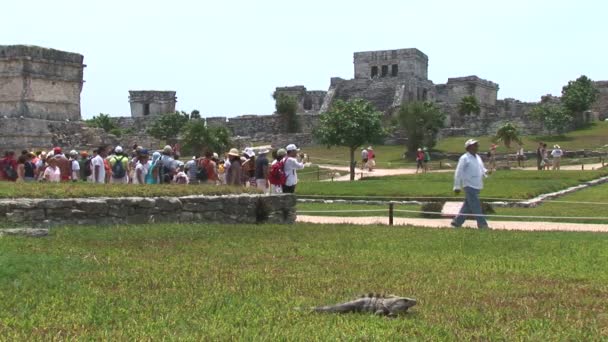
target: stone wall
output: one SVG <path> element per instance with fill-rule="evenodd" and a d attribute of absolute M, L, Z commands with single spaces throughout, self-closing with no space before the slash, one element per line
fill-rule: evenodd
<path fill-rule="evenodd" d="M 18 226 L 43 227 L 65 225 L 95 225 L 140 224 L 164 222 L 199 223 L 223 223 L 227 224 L 252 223 L 279 223 L 290 224 L 295 222 L 296 213 L 295 208 L 296 201 L 295 196 L 287 194 L 274 196 L 241 194 L 243 195 L 166 197 L 148 198 L 135 197 L 121 198 L 85 198 L 63 199 L 20 199 L 0 200 L 0 223 Z"/>
<path fill-rule="evenodd" d="M 354 66 L 354 73 L 355 79 L 370 79 L 378 77 L 397 77 L 401 78 L 414 76 L 414 77 L 426 80 L 428 76 L 428 57 L 418 49 L 400 49 L 396 50 L 369 51 L 361 52 L 355 52 L 353 56 Z M 383 67 L 387 72 L 383 76 Z M 392 68 L 396 68 L 396 76 Z M 377 75 L 373 74 L 374 70 L 377 70 Z"/>
<path fill-rule="evenodd" d="M 596 113 L 597 117 L 601 120 L 608 118 L 608 81 L 598 81 L 593 83 L 599 92 L 599 96 L 597 100 L 592 107 L 591 110 Z"/>
<path fill-rule="evenodd" d="M 135 118 L 140 117 L 153 116 L 170 113 L 174 113 L 175 111 L 177 99 L 175 91 L 129 91 L 129 99 L 131 111 L 131 116 Z"/>
<path fill-rule="evenodd" d="M 81 119 L 80 106 L 80 95 L 83 84 L 83 55 L 35 46 L 15 45 L 9 46 L 0 46 L 0 116 L 30 118 L 52 120 L 77 120 Z"/>

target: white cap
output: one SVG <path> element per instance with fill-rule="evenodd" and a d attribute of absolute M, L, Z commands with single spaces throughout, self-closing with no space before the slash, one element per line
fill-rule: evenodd
<path fill-rule="evenodd" d="M 71 150 L 70 153 L 70 155 L 78 155 L 79 153 L 75 150 Z"/>
<path fill-rule="evenodd" d="M 478 142 L 477 140 L 473 139 L 468 139 L 465 143 L 465 149 L 472 145 L 477 144 Z"/>
<path fill-rule="evenodd" d="M 123 152 L 123 148 L 120 146 L 116 146 L 114 150 L 116 153 L 121 153 Z"/>
<path fill-rule="evenodd" d="M 244 149 L 243 154 L 244 154 L 251 158 L 251 157 L 255 156 L 255 153 L 253 149 L 254 148 L 248 147 Z"/>
<path fill-rule="evenodd" d="M 218 154 L 214 152 L 212 156 L 212 158 L 217 159 L 219 159 L 219 155 Z"/>
<path fill-rule="evenodd" d="M 290 144 L 286 146 L 286 150 L 287 152 L 292 151 L 299 151 L 299 150 L 296 146 L 295 144 Z"/>

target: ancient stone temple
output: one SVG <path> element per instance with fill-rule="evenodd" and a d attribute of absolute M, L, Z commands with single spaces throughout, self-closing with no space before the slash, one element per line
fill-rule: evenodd
<path fill-rule="evenodd" d="M 80 107 L 80 95 L 83 85 L 83 55 L 35 46 L 19 45 L 10 45 L 8 46 L 0 46 L 0 117 L 6 117 L 43 119 L 50 120 L 80 120 L 81 116 Z"/>
<path fill-rule="evenodd" d="M 129 99 L 131 110 L 131 116 L 135 118 L 140 117 L 152 116 L 176 112 L 175 111 L 177 99 L 175 91 L 129 91 Z"/>

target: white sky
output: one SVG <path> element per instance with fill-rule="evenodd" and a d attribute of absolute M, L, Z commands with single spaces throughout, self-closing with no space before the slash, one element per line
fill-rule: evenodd
<path fill-rule="evenodd" d="M 255 114 L 271 114 L 275 107 L 270 96 L 276 86 L 304 85 L 310 90 L 327 90 L 331 76 L 353 78 L 352 52 L 416 47 L 429 56 L 429 78 L 435 83 L 445 83 L 448 78 L 475 74 L 500 84 L 499 98 L 513 97 L 524 101 L 535 101 L 547 93 L 559 94 L 563 85 L 583 74 L 595 80 L 608 79 L 608 52 L 606 19 L 608 1 L 518 0 L 503 1 L 485 0 L 448 0 L 302 1 L 274 0 L 244 1 L 72 0 L 42 0 L 24 1 L 4 0 L 1 7 L 0 44 L 31 44 L 79 53 L 85 55 L 85 83 L 82 95 L 82 116 L 88 118 L 101 112 L 117 116 L 129 116 L 128 90 L 177 90 L 179 110 L 199 109 L 204 116 Z"/>

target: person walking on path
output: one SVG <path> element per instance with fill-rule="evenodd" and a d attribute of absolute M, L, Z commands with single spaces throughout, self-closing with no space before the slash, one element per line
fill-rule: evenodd
<path fill-rule="evenodd" d="M 427 173 L 429 168 L 429 164 L 431 160 L 430 154 L 427 147 L 423 147 L 424 158 L 423 161 L 424 169 L 424 173 Z"/>
<path fill-rule="evenodd" d="M 518 167 L 523 167 L 524 165 L 525 156 L 524 149 L 522 144 L 519 144 L 519 147 L 516 154 L 517 164 L 518 162 Z"/>
<path fill-rule="evenodd" d="M 298 182 L 297 172 L 296 171 L 304 168 L 304 163 L 299 160 L 298 151 L 300 150 L 293 144 L 291 144 L 286 147 L 287 155 L 284 165 L 284 170 L 286 177 L 286 181 L 283 187 L 283 193 L 294 193 L 296 186 Z"/>
<path fill-rule="evenodd" d="M 255 175 L 257 188 L 262 190 L 264 193 L 268 193 L 268 182 L 269 162 L 267 158 L 268 149 L 264 149 L 258 152 L 258 157 L 255 162 Z"/>
<path fill-rule="evenodd" d="M 543 147 L 543 143 L 541 142 L 540 141 L 536 151 L 537 163 L 537 169 L 539 170 L 543 170 L 544 166 L 545 165 L 541 165 L 543 161 L 543 150 L 542 152 Z"/>
<path fill-rule="evenodd" d="M 496 171 L 496 152 L 497 146 L 496 144 L 492 144 L 490 147 L 488 155 L 489 161 L 490 172 L 492 172 Z"/>
<path fill-rule="evenodd" d="M 361 156 L 362 162 L 361 166 L 361 170 L 363 170 L 366 168 L 368 161 L 368 152 L 366 148 L 362 149 Z"/>
<path fill-rule="evenodd" d="M 553 170 L 560 170 L 561 158 L 563 155 L 563 151 L 559 145 L 554 145 L 554 149 L 552 150 L 551 155 L 553 158 Z"/>
<path fill-rule="evenodd" d="M 419 170 L 424 172 L 424 167 L 423 163 L 424 161 L 425 155 L 422 149 L 423 148 L 418 148 L 416 154 L 416 160 L 417 166 L 416 173 L 420 172 L 419 171 Z"/>
<path fill-rule="evenodd" d="M 369 172 L 373 172 L 373 170 L 376 164 L 375 160 L 376 154 L 375 156 L 375 152 L 372 147 L 373 146 L 368 146 L 367 151 L 368 149 L 368 160 L 367 165 Z"/>
<path fill-rule="evenodd" d="M 480 190 L 483 188 L 483 178 L 486 177 L 487 171 L 481 158 L 478 154 L 479 145 L 475 139 L 470 139 L 465 142 L 465 148 L 467 152 L 460 157 L 456 169 L 454 177 L 454 192 L 458 194 L 463 188 L 465 193 L 465 200 L 458 215 L 452 220 L 451 225 L 455 228 L 461 227 L 465 220 L 468 214 L 474 214 L 477 221 L 478 228 L 483 229 L 489 228 L 488 224 L 482 212 L 481 203 L 479 199 Z"/>

